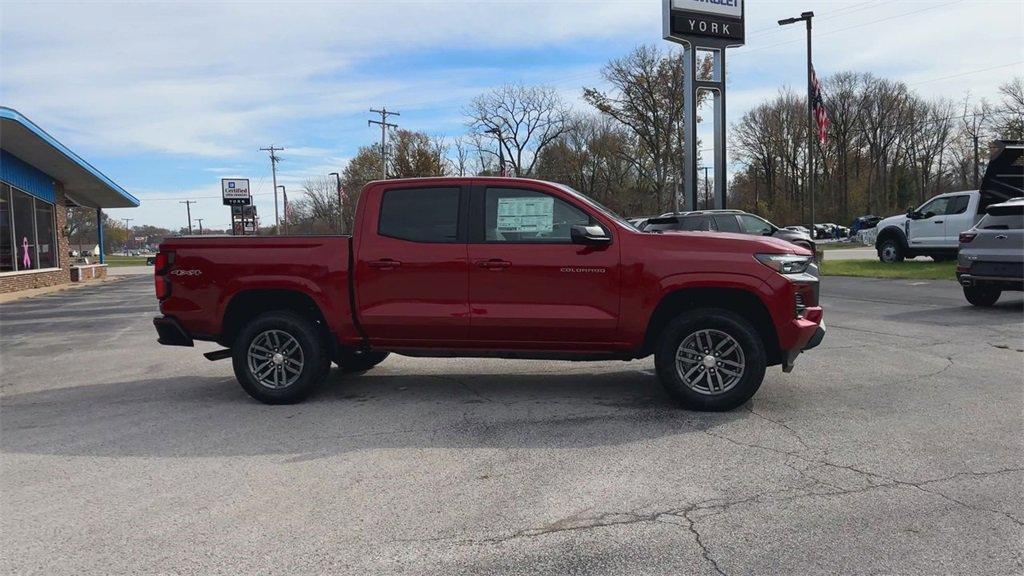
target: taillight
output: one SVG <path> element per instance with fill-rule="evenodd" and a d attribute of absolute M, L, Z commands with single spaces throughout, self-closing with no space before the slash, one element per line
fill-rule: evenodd
<path fill-rule="evenodd" d="M 170 296 L 171 290 L 170 278 L 166 275 L 174 260 L 174 253 L 161 251 L 157 253 L 154 262 L 154 283 L 155 293 L 158 300 L 163 300 Z"/>
<path fill-rule="evenodd" d="M 171 288 L 170 280 L 165 276 L 160 276 L 158 275 L 154 277 L 154 285 L 156 297 L 159 300 L 163 300 L 170 296 Z"/>
<path fill-rule="evenodd" d="M 163 251 L 157 253 L 154 263 L 154 273 L 157 275 L 161 275 L 166 273 L 168 268 L 173 262 L 173 252 L 161 252 Z"/>
<path fill-rule="evenodd" d="M 968 243 L 972 241 L 978 234 L 974 232 L 961 232 L 959 235 L 959 243 Z"/>

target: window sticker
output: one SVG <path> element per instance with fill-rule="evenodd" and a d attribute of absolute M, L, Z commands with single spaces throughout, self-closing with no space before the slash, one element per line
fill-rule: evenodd
<path fill-rule="evenodd" d="M 498 199 L 497 228 L 499 232 L 521 233 L 528 232 L 553 232 L 553 214 L 554 198 L 549 196 L 537 196 L 535 197 L 503 197 Z"/>

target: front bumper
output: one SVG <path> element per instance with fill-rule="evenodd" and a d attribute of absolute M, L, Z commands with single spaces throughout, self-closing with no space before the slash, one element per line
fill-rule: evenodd
<path fill-rule="evenodd" d="M 816 311 L 816 322 L 807 318 L 795 320 L 793 324 L 798 325 L 794 327 L 799 333 L 795 346 L 787 350 L 783 350 L 782 359 L 782 366 L 785 373 L 791 372 L 794 366 L 796 358 L 803 352 L 817 347 L 824 339 L 827 329 L 820 308 L 810 309 Z"/>
<path fill-rule="evenodd" d="M 154 317 L 153 322 L 158 334 L 158 343 L 171 346 L 185 346 L 190 347 L 194 346 L 193 338 L 186 332 L 175 318 L 166 316 Z"/>

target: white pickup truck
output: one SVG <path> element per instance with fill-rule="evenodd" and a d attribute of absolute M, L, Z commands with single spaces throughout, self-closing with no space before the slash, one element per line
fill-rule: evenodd
<path fill-rule="evenodd" d="M 959 234 L 973 227 L 984 214 L 984 209 L 992 200 L 986 201 L 978 190 L 940 194 L 930 199 L 915 210 L 909 210 L 906 214 L 888 217 L 878 222 L 875 245 L 880 261 L 890 263 L 918 256 L 929 256 L 938 261 L 955 260 L 959 244 Z"/>

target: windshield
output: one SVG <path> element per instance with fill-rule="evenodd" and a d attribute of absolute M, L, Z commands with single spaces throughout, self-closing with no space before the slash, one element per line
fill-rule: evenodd
<path fill-rule="evenodd" d="M 598 210 L 606 216 L 614 220 L 620 224 L 628 228 L 637 229 L 637 228 L 621 216 L 611 210 L 592 198 L 566 185 L 558 183 L 551 183 L 554 185 L 581 198 Z"/>

